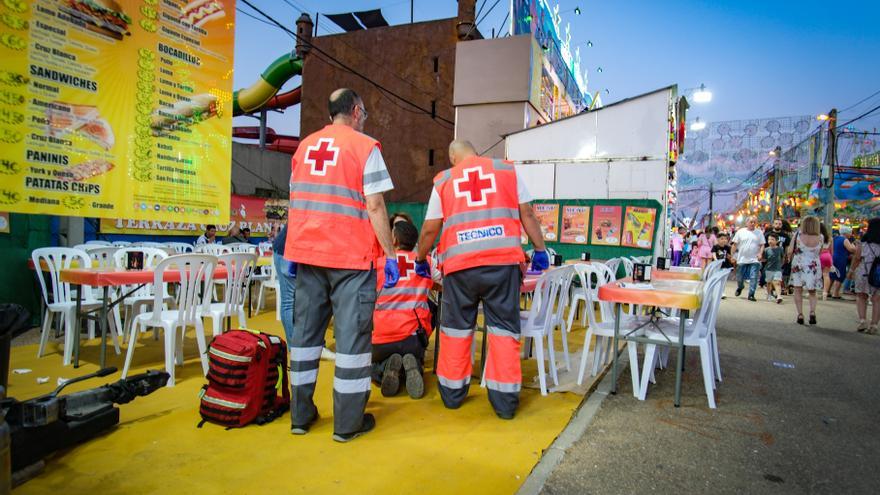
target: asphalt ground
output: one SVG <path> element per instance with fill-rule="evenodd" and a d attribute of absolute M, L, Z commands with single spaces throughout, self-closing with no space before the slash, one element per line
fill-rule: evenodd
<path fill-rule="evenodd" d="M 728 283 L 717 324 L 723 379 L 716 391 L 717 410 L 708 409 L 696 347 L 687 349 L 681 408 L 673 407 L 674 369 L 658 370 L 658 383 L 649 387 L 646 402 L 633 398 L 628 369 L 620 375 L 618 395 L 609 395 L 582 437 L 569 448 L 541 491 L 547 494 L 622 493 L 879 493 L 880 485 L 880 337 L 856 333 L 857 319 L 853 300 L 819 301 L 816 326 L 797 325 L 794 304 L 789 295 L 781 306 L 763 299 L 763 289 L 758 289 L 759 302 L 733 297 L 734 284 Z M 674 366 L 674 351 L 669 362 Z"/>

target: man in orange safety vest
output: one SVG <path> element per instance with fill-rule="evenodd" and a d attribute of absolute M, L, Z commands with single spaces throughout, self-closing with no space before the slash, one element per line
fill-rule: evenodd
<path fill-rule="evenodd" d="M 457 409 L 467 396 L 472 370 L 471 349 L 479 302 L 483 303 L 488 339 L 485 379 L 490 402 L 499 418 L 512 420 L 518 405 L 521 385 L 519 296 L 522 274 L 519 264 L 524 258 L 520 237 L 522 225 L 534 245 L 533 269 L 545 270 L 549 263 L 540 227 L 530 204 L 531 197 L 511 163 L 478 156 L 472 144 L 461 139 L 450 143 L 449 154 L 453 167 L 436 175 L 419 244 L 416 271 L 424 276 L 429 272 L 426 257 L 439 233 L 438 261 L 443 275 L 440 332 L 440 352 L 437 368 L 440 394 L 446 408 Z"/>
<path fill-rule="evenodd" d="M 362 133 L 367 114 L 362 99 L 351 89 L 338 89 L 331 94 L 329 102 L 330 124 L 303 139 L 292 159 L 288 229 L 284 257 L 297 265 L 293 333 L 290 344 L 290 365 L 292 434 L 306 434 L 319 415 L 313 399 L 326 328 L 333 316 L 336 353 L 333 393 L 334 441 L 346 442 L 373 429 L 376 419 L 365 410 L 371 387 L 371 344 L 372 318 L 376 297 L 376 259 L 384 253 L 385 287 L 394 287 L 398 278 L 397 259 L 393 248 L 383 193 L 393 188 L 378 141 Z"/>

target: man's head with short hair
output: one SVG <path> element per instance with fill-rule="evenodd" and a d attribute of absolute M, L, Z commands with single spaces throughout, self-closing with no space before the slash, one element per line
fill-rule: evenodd
<path fill-rule="evenodd" d="M 767 235 L 768 245 L 769 243 L 772 247 L 773 246 L 778 243 L 779 239 L 778 235 L 772 232 Z M 774 242 L 769 242 L 772 241 Z"/>
<path fill-rule="evenodd" d="M 477 154 L 476 150 L 471 142 L 463 139 L 456 139 L 451 142 L 449 146 L 449 158 L 452 165 L 454 166 L 466 158 Z"/>
<path fill-rule="evenodd" d="M 241 233 L 246 239 L 250 237 L 251 232 L 250 228 L 246 227 L 242 229 L 241 228 Z"/>
<path fill-rule="evenodd" d="M 347 125 L 362 133 L 367 115 L 363 102 L 356 92 L 348 88 L 340 88 L 331 93 L 328 104 L 328 108 L 331 121 L 335 124 L 342 124 Z"/>
<path fill-rule="evenodd" d="M 749 216 L 746 222 L 747 227 L 749 230 L 753 230 L 757 227 L 758 220 L 756 216 Z"/>
<path fill-rule="evenodd" d="M 782 219 L 778 218 L 773 221 L 773 229 L 777 231 L 781 230 L 782 228 Z"/>
<path fill-rule="evenodd" d="M 392 234 L 394 244 L 396 248 L 406 251 L 412 251 L 418 241 L 418 230 L 412 223 L 405 221 L 398 221 L 393 225 Z"/>
<path fill-rule="evenodd" d="M 206 225 L 205 233 L 205 237 L 210 238 L 215 236 L 216 234 L 216 229 L 217 229 L 215 225 Z"/>

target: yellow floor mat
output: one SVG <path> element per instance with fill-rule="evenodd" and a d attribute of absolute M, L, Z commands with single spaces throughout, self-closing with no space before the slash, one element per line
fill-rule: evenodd
<path fill-rule="evenodd" d="M 377 416 L 377 428 L 347 445 L 332 442 L 332 362 L 321 362 L 316 398 L 321 417 L 308 436 L 292 436 L 287 415 L 267 425 L 228 430 L 210 423 L 199 429 L 198 392 L 204 381 L 196 355 L 196 342 L 190 329 L 184 345 L 186 364 L 177 367 L 177 385 L 121 406 L 121 423 L 107 434 L 50 458 L 43 473 L 18 488 L 15 493 L 195 494 L 202 493 L 254 494 L 261 493 L 402 493 L 515 493 L 545 450 L 566 425 L 583 397 L 566 392 L 541 396 L 538 390 L 523 388 L 519 412 L 513 421 L 498 420 L 476 378 L 472 384 L 469 398 L 459 410 L 445 410 L 438 394 L 435 377 L 426 372 L 426 397 L 414 401 L 404 394 L 385 399 L 374 385 L 367 410 Z M 32 373 L 11 375 L 8 396 L 24 399 L 52 391 L 58 377 L 69 378 L 98 369 L 98 341 L 83 343 L 81 368 L 62 367 L 61 346 L 50 342 L 45 357 L 36 359 L 36 345 L 12 348 L 12 368 L 30 368 Z M 145 333 L 138 341 L 131 373 L 163 368 L 162 342 Z M 280 335 L 284 334 L 272 311 L 251 318 L 249 327 Z M 119 356 L 109 349 L 108 365 L 123 367 L 125 346 Z M 583 329 L 571 333 L 572 351 L 582 347 Z M 524 377 L 535 376 L 534 358 L 523 362 Z M 103 384 L 100 378 L 71 386 L 76 391 Z M 36 378 L 49 376 L 49 384 L 37 384 Z M 429 348 L 427 369 L 431 369 L 432 352 Z"/>

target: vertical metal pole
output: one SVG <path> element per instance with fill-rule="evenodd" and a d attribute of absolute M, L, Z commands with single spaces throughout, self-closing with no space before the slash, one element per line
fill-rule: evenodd
<path fill-rule="evenodd" d="M 681 390 L 682 376 L 684 368 L 685 348 L 684 342 L 685 322 L 690 311 L 682 309 L 679 316 L 679 336 L 677 345 L 678 349 L 677 358 L 674 403 L 674 407 L 680 407 L 681 401 Z"/>
<path fill-rule="evenodd" d="M 709 216 L 708 227 L 712 227 L 714 219 L 714 209 L 713 205 L 714 201 L 714 183 L 710 183 L 709 198 Z"/>
<path fill-rule="evenodd" d="M 411 24 L 414 23 L 414 0 L 410 0 L 411 12 Z"/>
<path fill-rule="evenodd" d="M 772 191 L 772 210 L 771 221 L 775 221 L 778 216 L 778 198 L 780 191 L 780 172 L 779 167 L 782 151 L 780 146 L 777 146 L 774 151 L 775 158 L 774 163 L 774 175 Z"/>
<path fill-rule="evenodd" d="M 80 344 L 82 309 L 82 295 L 83 285 L 75 285 L 71 284 L 71 288 L 76 287 L 77 296 L 74 317 L 75 321 L 72 327 L 75 334 L 73 339 L 74 369 L 79 367 Z"/>
<path fill-rule="evenodd" d="M 614 306 L 615 315 L 614 328 L 614 332 L 611 353 L 612 351 L 612 381 L 611 394 L 617 394 L 618 362 L 618 341 L 620 328 L 621 308 L 621 303 L 615 303 Z M 586 308 L 589 312 L 592 308 Z M 630 366 L 634 366 L 634 364 L 630 362 Z"/>
<path fill-rule="evenodd" d="M 266 130 L 267 122 L 267 111 L 264 107 L 260 112 L 259 142 L 259 146 L 261 150 L 265 150 L 266 144 L 266 136 L 267 128 Z"/>
<path fill-rule="evenodd" d="M 100 351 L 100 367 L 103 369 L 106 365 L 106 354 L 108 322 L 109 311 L 108 307 L 109 291 L 109 286 L 104 286 L 103 293 L 102 305 L 99 313 L 101 338 Z"/>
<path fill-rule="evenodd" d="M 316 13 L 314 28 L 314 36 L 317 37 L 318 35 L 318 26 L 320 15 L 320 13 Z"/>
<path fill-rule="evenodd" d="M 834 175 L 836 167 L 837 155 L 837 109 L 833 108 L 829 113 L 829 118 L 828 123 L 829 127 L 828 134 L 829 140 L 826 166 L 828 174 L 828 178 L 823 182 L 823 186 L 828 189 L 825 207 L 825 224 L 829 231 L 832 229 L 834 212 Z"/>

